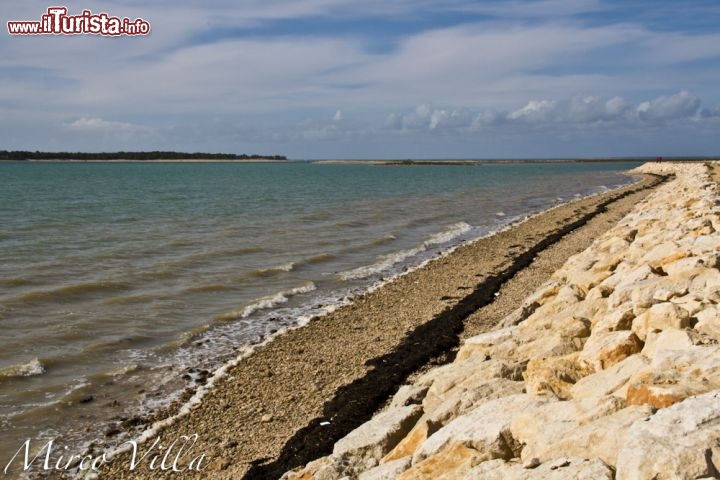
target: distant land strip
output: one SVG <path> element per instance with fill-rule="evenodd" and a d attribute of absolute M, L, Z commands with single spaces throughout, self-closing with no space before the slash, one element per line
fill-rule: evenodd
<path fill-rule="evenodd" d="M 433 166 L 437 165 L 444 166 L 492 165 L 503 164 L 531 164 L 554 163 L 566 164 L 577 163 L 596 163 L 631 162 L 644 163 L 652 160 L 647 157 L 631 157 L 627 158 L 588 158 L 566 159 L 493 159 L 461 160 L 455 160 L 451 159 L 445 160 L 359 160 L 319 160 L 310 162 L 317 164 L 358 164 L 388 166 Z M 696 157 L 664 157 L 662 161 L 693 161 L 697 162 L 710 160 L 717 157 L 700 158 Z"/>
<path fill-rule="evenodd" d="M 287 157 L 280 155 L 263 155 L 253 154 L 203 153 L 198 152 L 192 153 L 175 152 L 171 151 L 111 152 L 90 153 L 86 152 L 48 152 L 14 151 L 0 150 L 0 161 L 123 161 L 287 161 Z"/>

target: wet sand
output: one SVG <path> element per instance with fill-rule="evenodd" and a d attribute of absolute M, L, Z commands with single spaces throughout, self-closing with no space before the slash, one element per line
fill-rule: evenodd
<path fill-rule="evenodd" d="M 491 329 L 571 255 L 586 248 L 598 235 L 612 226 L 662 179 L 647 176 L 639 183 L 552 209 L 500 233 L 465 246 L 358 299 L 354 303 L 278 337 L 232 368 L 191 412 L 159 433 L 165 446 L 184 435 L 199 435 L 193 450 L 180 456 L 177 466 L 180 472 L 161 471 L 157 463 L 154 470 L 147 468 L 153 452 L 133 471 L 129 471 L 130 455 L 120 455 L 102 469 L 102 478 L 276 478 L 286 471 L 330 452 L 334 442 L 368 419 L 410 375 L 430 365 L 450 361 L 461 339 Z M 204 453 L 200 473 L 187 470 L 190 460 Z M 152 442 L 139 447 L 144 454 Z"/>

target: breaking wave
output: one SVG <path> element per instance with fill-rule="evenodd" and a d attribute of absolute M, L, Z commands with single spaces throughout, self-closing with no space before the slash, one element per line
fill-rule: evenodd
<path fill-rule="evenodd" d="M 360 267 L 337 274 L 343 280 L 352 280 L 366 278 L 372 275 L 378 274 L 405 260 L 421 253 L 425 251 L 432 246 L 444 244 L 470 231 L 473 227 L 465 222 L 459 222 L 449 226 L 446 230 L 432 235 L 418 246 L 410 249 L 402 250 L 378 257 L 378 261 L 370 265 Z"/>
<path fill-rule="evenodd" d="M 45 366 L 40 361 L 37 357 L 26 363 L 14 365 L 0 369 L 0 380 L 9 378 L 28 377 L 41 375 L 46 372 Z"/>
<path fill-rule="evenodd" d="M 286 303 L 290 297 L 300 294 L 312 292 L 317 288 L 313 282 L 309 282 L 302 286 L 287 290 L 281 291 L 269 296 L 263 297 L 241 309 L 228 312 L 216 317 L 220 320 L 229 321 L 248 317 L 259 310 L 270 309 L 280 304 Z"/>

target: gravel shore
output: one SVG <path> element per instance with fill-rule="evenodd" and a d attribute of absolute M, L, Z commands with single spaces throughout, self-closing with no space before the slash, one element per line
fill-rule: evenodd
<path fill-rule="evenodd" d="M 428 366 L 451 361 L 461 339 L 493 329 L 500 320 L 513 310 L 571 255 L 583 250 L 599 235 L 611 227 L 663 179 L 655 176 L 646 176 L 636 184 L 554 208 L 492 236 L 458 248 L 454 252 L 405 275 L 322 318 L 313 319 L 308 325 L 285 333 L 233 367 L 191 412 L 160 432 L 161 442 L 165 446 L 184 435 L 198 434 L 197 444 L 177 463 L 179 473 L 160 469 L 159 462 L 150 470 L 150 455 L 131 472 L 129 454 L 118 456 L 102 469 L 102 478 L 277 478 L 284 472 L 330 452 L 334 443 L 373 415 L 407 378 Z M 188 469 L 190 460 L 204 453 L 200 472 Z M 144 453 L 152 444 L 151 440 L 138 449 Z"/>
<path fill-rule="evenodd" d="M 572 255 L 575 245 L 561 245 L 575 235 L 586 236 L 581 227 L 539 256 L 536 267 L 550 266 L 559 253 L 570 254 L 543 284 L 526 296 L 516 309 L 503 308 L 499 294 L 497 305 L 488 305 L 469 317 L 493 318 L 499 312 L 510 312 L 489 331 L 465 338 L 453 361 L 409 378 L 382 410 L 335 443 L 331 453 L 284 474 L 282 480 L 437 480 L 466 480 L 480 478 L 490 480 L 633 480 L 719 478 L 718 447 L 720 439 L 720 271 L 720 213 L 717 185 L 717 164 L 661 162 L 643 164 L 632 172 L 675 176 L 633 207 L 631 211 L 608 229 L 600 232 L 586 249 Z M 511 295 L 512 284 L 533 271 L 531 266 L 505 285 Z"/>

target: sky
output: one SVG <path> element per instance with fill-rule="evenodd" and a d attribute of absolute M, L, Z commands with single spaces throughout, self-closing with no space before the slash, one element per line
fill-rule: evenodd
<path fill-rule="evenodd" d="M 473 0 L 112 0 L 63 2 L 71 15 L 85 10 L 149 22 L 152 30 L 148 36 L 49 35 L 23 36 L 0 32 L 0 149 L 55 151 L 116 151 L 163 150 L 286 155 L 292 159 L 411 158 L 545 158 L 720 155 L 720 3 L 716 0 Z M 4 22 L 39 19 L 52 4 L 31 0 L 5 0 L 0 8 Z"/>

